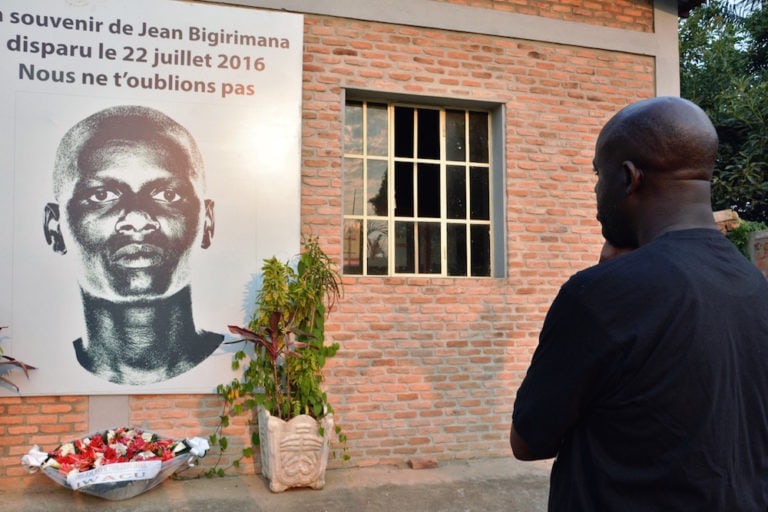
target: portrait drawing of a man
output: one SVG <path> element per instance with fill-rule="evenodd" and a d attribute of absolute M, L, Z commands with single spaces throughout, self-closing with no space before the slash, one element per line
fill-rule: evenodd
<path fill-rule="evenodd" d="M 214 352 L 223 339 L 222 335 L 197 329 L 192 314 L 191 276 L 190 261 L 193 251 L 210 247 L 214 233 L 214 201 L 205 197 L 205 173 L 202 156 L 194 139 L 187 129 L 163 113 L 149 107 L 121 105 L 104 109 L 80 121 L 70 128 L 59 143 L 53 171 L 53 191 L 55 200 L 44 207 L 44 231 L 46 241 L 55 252 L 75 259 L 85 322 L 85 333 L 73 343 L 79 365 L 95 375 L 116 384 L 143 385 L 161 382 L 186 372 L 199 364 Z"/>

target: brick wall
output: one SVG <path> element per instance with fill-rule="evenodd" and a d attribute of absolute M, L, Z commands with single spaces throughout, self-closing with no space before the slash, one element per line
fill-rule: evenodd
<path fill-rule="evenodd" d="M 537 342 L 538 331 L 555 292 L 571 273 L 595 262 L 602 242 L 594 215 L 594 178 L 591 169 L 594 140 L 603 122 L 623 105 L 654 94 L 654 61 L 649 57 L 477 35 L 310 15 L 305 17 L 302 156 L 302 231 L 318 235 L 326 251 L 341 260 L 341 146 L 343 95 L 345 88 L 495 102 L 506 107 L 505 152 L 507 278 L 344 277 L 345 296 L 327 323 L 329 338 L 342 346 L 337 357 L 329 361 L 326 383 L 340 423 L 349 437 L 348 450 L 353 465 L 398 463 L 413 457 L 427 456 L 444 459 L 510 455 L 507 440 L 513 398 Z M 20 475 L 19 457 L 35 443 L 49 450 L 59 442 L 88 432 L 88 397 L 0 398 L 0 477 Z M 208 435 L 216 425 L 221 405 L 214 396 L 163 395 L 130 397 L 131 423 L 172 436 Z M 541 16 L 557 11 L 564 20 L 587 21 L 587 8 L 597 20 L 616 5 L 638 10 L 634 31 L 653 26 L 648 2 L 575 1 L 538 3 L 573 6 L 570 12 L 542 7 Z M 249 437 L 244 417 L 228 430 L 233 455 Z M 257 461 L 244 465 L 243 472 L 259 471 Z M 503 10 L 514 3 L 497 1 L 492 6 Z M 216 462 L 215 452 L 204 459 L 206 466 Z"/>
<path fill-rule="evenodd" d="M 0 476 L 12 478 L 26 473 L 20 463 L 21 457 L 29 451 L 33 444 L 37 444 L 44 450 L 52 449 L 63 440 L 70 439 L 73 435 L 86 433 L 88 426 L 88 397 L 64 397 L 0 397 Z"/>
<path fill-rule="evenodd" d="M 594 140 L 603 122 L 624 104 L 653 94 L 653 62 L 649 58 L 491 37 L 360 22 L 323 17 L 307 17 L 305 33 L 303 164 L 303 195 L 313 201 L 304 203 L 304 231 L 318 233 L 325 248 L 338 258 L 341 250 L 341 120 L 343 88 L 353 88 L 494 101 L 506 104 L 507 279 L 465 279 L 345 276 L 345 297 L 327 324 L 331 337 L 342 345 L 338 356 L 328 364 L 327 384 L 341 423 L 349 434 L 349 452 L 355 464 L 397 463 L 412 457 L 462 458 L 507 455 L 509 423 L 514 394 L 536 344 L 540 324 L 557 289 L 571 273 L 595 262 L 602 241 L 594 215 L 594 180 L 591 170 Z"/>
<path fill-rule="evenodd" d="M 164 435 L 175 438 L 182 438 L 190 436 L 201 436 L 206 437 L 215 432 L 219 424 L 219 417 L 222 413 L 222 402 L 215 395 L 141 395 L 130 397 L 130 424 L 139 426 L 151 431 L 160 432 Z M 214 449 L 204 458 L 199 460 L 199 469 L 205 469 L 214 466 L 218 461 L 222 467 L 229 466 L 233 460 L 237 458 L 242 448 L 247 445 L 250 439 L 246 415 L 233 419 L 225 433 L 232 446 L 223 453 Z M 259 472 L 260 467 L 257 461 L 249 460 L 244 463 L 241 471 L 247 473 Z"/>
<path fill-rule="evenodd" d="M 436 0 L 436 1 L 528 15 L 538 16 L 623 29 L 647 32 L 653 32 L 653 0 L 619 0 L 612 2 L 588 0 Z"/>

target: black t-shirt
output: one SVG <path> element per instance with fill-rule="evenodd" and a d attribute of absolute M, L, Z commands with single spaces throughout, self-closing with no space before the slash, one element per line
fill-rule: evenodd
<path fill-rule="evenodd" d="M 759 271 L 716 230 L 698 229 L 670 232 L 633 252 L 576 274 L 562 287 L 546 318 L 531 366 L 518 392 L 512 417 L 517 432 L 536 455 L 558 454 L 551 474 L 550 511 L 768 511 L 768 284 Z"/>

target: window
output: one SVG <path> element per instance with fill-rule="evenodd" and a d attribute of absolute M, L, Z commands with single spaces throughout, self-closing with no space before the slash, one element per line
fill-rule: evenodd
<path fill-rule="evenodd" d="M 364 101 L 347 101 L 345 108 L 343 176 L 343 270 L 345 274 L 382 275 L 491 276 L 493 272 L 493 179 L 491 161 L 491 113 L 487 111 Z"/>

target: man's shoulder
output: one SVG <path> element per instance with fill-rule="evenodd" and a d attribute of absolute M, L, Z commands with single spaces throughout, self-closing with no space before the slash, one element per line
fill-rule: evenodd
<path fill-rule="evenodd" d="M 658 273 L 661 269 L 657 262 L 658 257 L 654 252 L 645 250 L 642 248 L 608 261 L 602 262 L 577 272 L 568 280 L 564 286 L 572 291 L 578 291 L 597 286 L 634 286 L 635 281 L 643 282 L 649 274 Z"/>
<path fill-rule="evenodd" d="M 602 304 L 613 302 L 621 303 L 626 300 L 643 300 L 648 297 L 663 296 L 667 297 L 676 290 L 684 290 L 690 276 L 679 270 L 687 263 L 673 251 L 655 244 L 650 244 L 632 252 L 595 265 L 574 274 L 562 287 L 563 293 L 572 295 L 580 301 L 588 303 L 595 302 Z"/>
<path fill-rule="evenodd" d="M 618 297 L 628 294 L 635 296 L 645 296 L 657 294 L 671 301 L 675 295 L 689 293 L 692 288 L 718 293 L 729 287 L 752 288 L 765 285 L 765 280 L 757 269 L 742 255 L 728 239 L 715 229 L 692 229 L 670 232 L 634 251 L 588 268 L 574 274 L 563 287 L 564 292 L 583 297 L 601 296 Z"/>
<path fill-rule="evenodd" d="M 605 279 L 614 280 L 618 278 L 643 279 L 649 274 L 653 276 L 676 275 L 681 267 L 687 267 L 691 265 L 711 265 L 712 261 L 708 257 L 714 248 L 725 252 L 731 259 L 730 263 L 736 264 L 741 263 L 736 256 L 740 256 L 731 243 L 718 230 L 704 229 L 692 229 L 669 232 L 638 249 L 605 262 L 600 263 L 576 273 L 572 278 L 576 283 L 598 281 Z M 690 258 L 691 253 L 703 258 Z"/>

